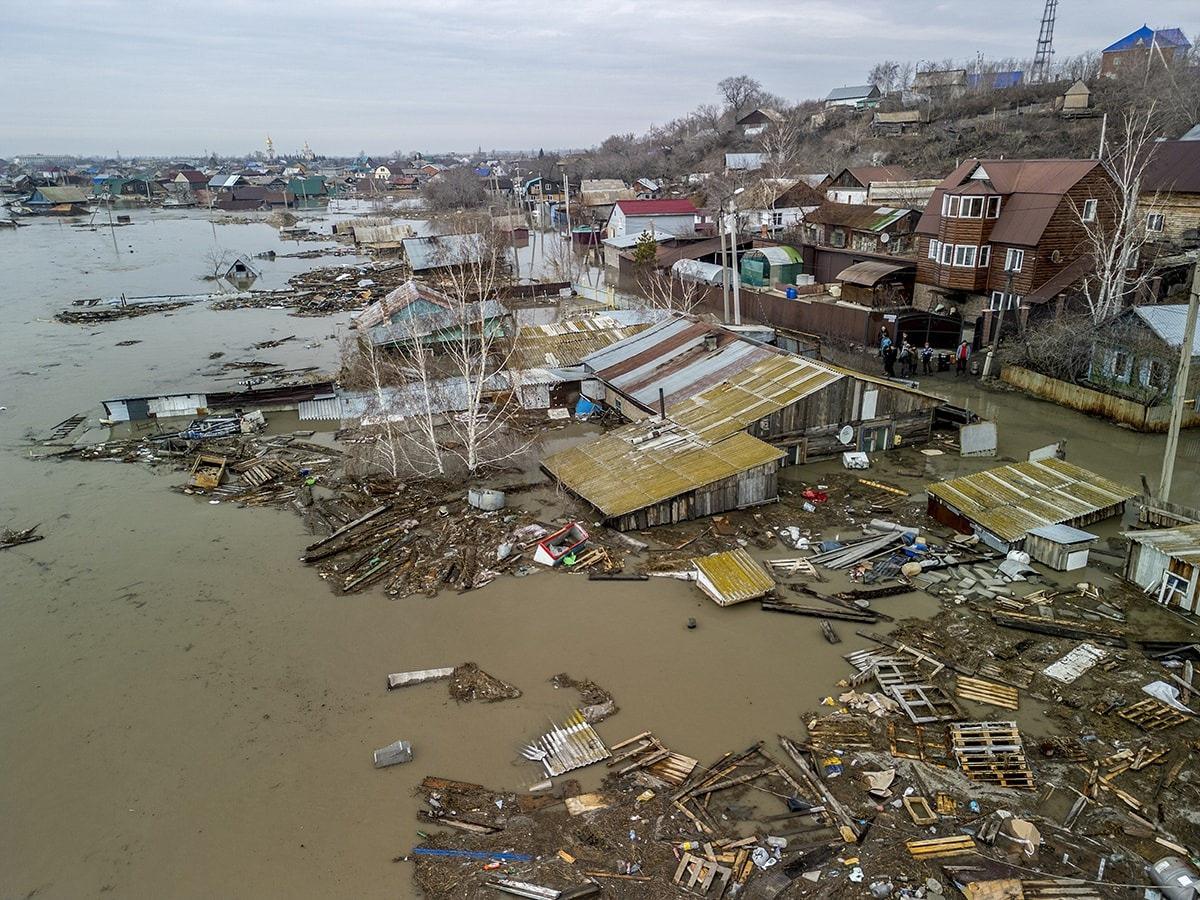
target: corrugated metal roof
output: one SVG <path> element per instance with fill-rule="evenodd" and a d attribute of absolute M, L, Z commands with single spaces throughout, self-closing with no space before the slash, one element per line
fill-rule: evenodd
<path fill-rule="evenodd" d="M 717 264 L 701 262 L 693 259 L 683 258 L 675 261 L 671 268 L 674 273 L 681 279 L 709 284 L 718 284 L 722 282 L 723 273 L 727 268 Z"/>
<path fill-rule="evenodd" d="M 609 518 L 627 514 L 780 459 L 784 452 L 741 432 L 710 446 L 675 425 L 646 421 L 622 427 L 593 440 L 543 459 L 543 467 L 569 490 L 585 499 Z"/>
<path fill-rule="evenodd" d="M 1165 555 L 1192 565 L 1200 565 L 1200 524 L 1194 524 L 1165 529 L 1127 532 L 1123 535 L 1132 542 L 1151 547 Z"/>
<path fill-rule="evenodd" d="M 602 316 L 592 318 L 541 325 L 522 326 L 516 335 L 508 366 L 521 369 L 543 366 L 561 367 L 578 365 L 584 357 L 644 330 L 648 324 L 623 325 L 614 319 Z"/>
<path fill-rule="evenodd" d="M 1152 45 L 1165 48 L 1190 48 L 1191 44 L 1181 30 L 1177 28 L 1163 29 L 1155 31 L 1144 24 L 1143 26 L 1105 48 L 1101 53 L 1120 52 L 1136 49 L 1149 49 Z"/>
<path fill-rule="evenodd" d="M 1060 544 L 1070 544 L 1087 542 L 1097 540 L 1098 535 L 1062 524 L 1055 524 L 1032 529 L 1027 533 L 1032 536 L 1036 536 Z"/>
<path fill-rule="evenodd" d="M 629 249 L 636 245 L 646 234 L 650 234 L 654 240 L 660 242 L 673 240 L 678 236 L 672 233 L 657 231 L 652 232 L 644 231 L 634 234 L 627 234 L 604 239 L 603 244 L 621 249 Z"/>
<path fill-rule="evenodd" d="M 775 589 L 774 581 L 761 565 L 742 547 L 734 550 L 692 559 L 698 574 L 698 586 L 720 606 L 728 606 L 758 598 Z"/>
<path fill-rule="evenodd" d="M 745 257 L 756 255 L 763 257 L 773 266 L 781 266 L 790 265 L 802 261 L 801 254 L 792 247 L 781 246 L 765 246 L 746 251 Z"/>
<path fill-rule="evenodd" d="M 1187 304 L 1165 304 L 1163 305 L 1139 306 L 1134 308 L 1135 314 L 1169 346 L 1177 349 L 1182 346 L 1185 331 L 1187 308 Z M 1193 335 L 1193 345 L 1192 350 L 1193 358 L 1200 356 L 1200 324 Z"/>
<path fill-rule="evenodd" d="M 846 86 L 835 88 L 829 92 L 825 99 L 827 101 L 835 101 L 855 99 L 863 99 L 881 94 L 878 87 L 873 85 L 850 86 Z"/>
<path fill-rule="evenodd" d="M 615 206 L 621 209 L 624 214 L 629 217 L 650 216 L 695 216 L 699 211 L 691 200 L 681 199 L 648 200 L 622 199 L 616 202 Z"/>
<path fill-rule="evenodd" d="M 847 204 L 828 201 L 805 216 L 805 222 L 840 226 L 860 231 L 882 232 L 911 213 L 909 209 L 863 204 Z"/>
<path fill-rule="evenodd" d="M 927 489 L 928 494 L 954 509 L 971 521 L 1005 541 L 1018 541 L 1032 529 L 1045 525 L 1067 523 L 1123 502 L 1136 495 L 1137 491 L 1062 460 L 1047 459 L 1003 466 L 931 485 Z"/>
<path fill-rule="evenodd" d="M 853 264 L 840 272 L 836 278 L 841 282 L 869 287 L 873 287 L 881 279 L 907 269 L 915 269 L 915 263 L 891 263 L 875 260 L 868 260 Z"/>

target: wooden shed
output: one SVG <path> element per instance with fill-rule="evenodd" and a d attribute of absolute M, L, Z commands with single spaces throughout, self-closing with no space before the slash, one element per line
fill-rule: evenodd
<path fill-rule="evenodd" d="M 1025 543 L 1024 549 L 1034 561 L 1040 562 L 1058 571 L 1073 571 L 1087 566 L 1090 549 L 1100 540 L 1097 535 L 1070 526 L 1058 524 L 1038 527 L 1029 531 Z"/>
<path fill-rule="evenodd" d="M 1195 614 L 1200 601 L 1200 523 L 1173 528 L 1131 532 L 1124 535 L 1129 541 L 1124 577 L 1155 597 L 1159 603 Z"/>

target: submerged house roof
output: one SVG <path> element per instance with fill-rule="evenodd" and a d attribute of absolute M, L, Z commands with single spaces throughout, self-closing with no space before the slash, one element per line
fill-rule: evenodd
<path fill-rule="evenodd" d="M 720 606 L 729 606 L 764 596 L 775 588 L 775 582 L 762 566 L 743 547 L 692 559 L 696 568 L 698 586 Z"/>
<path fill-rule="evenodd" d="M 1170 528 L 1127 532 L 1123 535 L 1132 542 L 1152 548 L 1166 556 L 1193 565 L 1200 565 L 1200 523 Z"/>
<path fill-rule="evenodd" d="M 483 238 L 481 234 L 449 235 L 405 238 L 402 243 L 404 252 L 413 271 L 418 271 L 435 268 L 442 268 L 479 262 L 483 257 Z"/>
<path fill-rule="evenodd" d="M 1006 542 L 1018 541 L 1033 529 L 1046 525 L 1092 521 L 1097 514 L 1120 505 L 1137 495 L 1137 491 L 1063 460 L 1047 459 L 1002 466 L 927 486 L 928 494 L 969 521 Z"/>
<path fill-rule="evenodd" d="M 89 198 L 81 188 L 74 186 L 47 186 L 37 188 L 27 203 L 35 205 L 44 204 L 52 205 L 71 204 L 86 204 Z"/>

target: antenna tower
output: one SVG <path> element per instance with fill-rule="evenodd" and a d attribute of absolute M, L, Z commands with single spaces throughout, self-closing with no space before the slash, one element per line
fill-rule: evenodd
<path fill-rule="evenodd" d="M 1053 52 L 1053 33 L 1058 0 L 1045 0 L 1045 5 L 1040 27 L 1038 40 L 1030 78 L 1031 83 L 1040 83 L 1046 81 L 1049 77 Z"/>

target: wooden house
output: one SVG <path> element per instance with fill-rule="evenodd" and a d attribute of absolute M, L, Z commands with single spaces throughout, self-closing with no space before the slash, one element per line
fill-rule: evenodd
<path fill-rule="evenodd" d="M 88 197 L 81 188 L 74 186 L 44 186 L 35 188 L 30 196 L 24 201 L 24 205 L 37 214 L 52 215 L 78 215 L 86 213 Z"/>
<path fill-rule="evenodd" d="M 969 160 L 963 163 L 937 187 L 917 226 L 917 283 L 914 304 L 927 309 L 954 307 L 980 340 L 987 340 L 992 319 L 1002 306 L 1018 313 L 1006 318 L 1018 327 L 1026 321 L 1029 311 L 1061 296 L 1091 271 L 1087 228 L 1105 228 L 1113 219 L 1113 182 L 1105 167 L 1095 160 Z"/>
<path fill-rule="evenodd" d="M 1091 90 L 1083 80 L 1077 80 L 1066 90 L 1061 99 L 1060 113 L 1066 117 L 1078 117 L 1092 114 L 1091 105 Z"/>
<path fill-rule="evenodd" d="M 857 204 L 865 203 L 872 184 L 887 182 L 899 182 L 912 180 L 912 175 L 908 170 L 900 166 L 855 166 L 843 169 L 824 184 L 827 200 L 838 203 Z"/>
<path fill-rule="evenodd" d="M 1139 213 L 1148 240 L 1153 243 L 1158 253 L 1177 253 L 1200 247 L 1200 140 L 1157 141 L 1152 147 L 1151 157 L 1143 174 L 1139 199 Z"/>
<path fill-rule="evenodd" d="M 963 96 L 967 90 L 967 73 L 965 69 L 954 69 L 940 70 L 928 69 L 916 73 L 913 78 L 912 91 L 937 102 L 953 99 Z"/>
<path fill-rule="evenodd" d="M 735 123 L 742 131 L 743 136 L 750 137 L 758 136 L 767 130 L 771 125 L 781 123 L 785 120 L 782 114 L 772 108 L 756 108 L 741 116 Z"/>
<path fill-rule="evenodd" d="M 914 230 L 922 214 L 916 210 L 861 204 L 827 202 L 804 216 L 803 232 L 807 242 L 818 245 L 880 254 L 903 255 L 912 250 Z"/>

